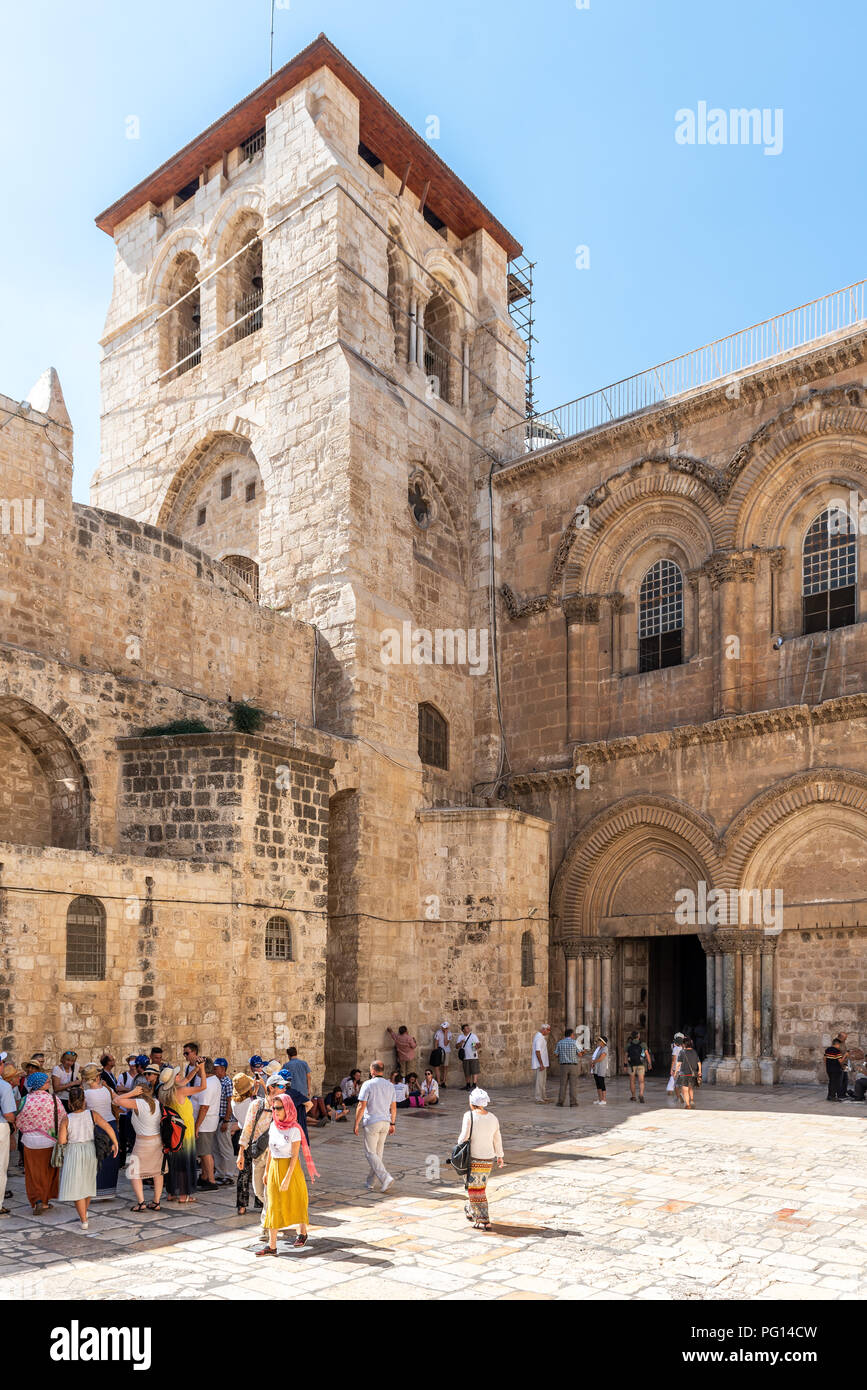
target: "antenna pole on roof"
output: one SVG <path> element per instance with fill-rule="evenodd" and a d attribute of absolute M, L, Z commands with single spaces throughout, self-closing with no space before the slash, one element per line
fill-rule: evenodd
<path fill-rule="evenodd" d="M 271 4 L 270 8 L 271 12 L 270 42 L 269 59 L 269 75 L 273 75 L 273 60 L 274 38 L 274 22 L 275 0 L 271 0 Z"/>

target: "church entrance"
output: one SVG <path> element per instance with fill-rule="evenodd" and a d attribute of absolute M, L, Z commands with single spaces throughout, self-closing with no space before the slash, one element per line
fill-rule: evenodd
<path fill-rule="evenodd" d="M 706 956 L 697 935 L 647 938 L 648 956 L 648 976 L 647 1039 L 654 1058 L 654 1077 L 667 1073 L 670 1063 L 670 1046 L 674 1032 L 680 1031 L 694 1036 L 706 1020 Z"/>

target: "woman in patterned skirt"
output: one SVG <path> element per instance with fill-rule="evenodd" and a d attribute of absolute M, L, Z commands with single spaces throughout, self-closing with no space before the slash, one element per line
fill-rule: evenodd
<path fill-rule="evenodd" d="M 499 1169 L 504 1163 L 502 1139 L 498 1120 L 487 1108 L 491 1102 L 487 1092 L 476 1086 L 469 1096 L 470 1110 L 465 1114 L 458 1143 L 470 1139 L 470 1167 L 466 1177 L 467 1201 L 464 1213 L 477 1229 L 491 1230 L 487 1199 L 486 1184 L 495 1160 Z"/>
<path fill-rule="evenodd" d="M 184 1122 L 185 1134 L 181 1146 L 176 1152 L 168 1154 L 168 1171 L 166 1181 L 166 1201 L 177 1201 L 181 1204 L 194 1203 L 197 1178 L 195 1128 L 195 1117 L 189 1097 L 205 1089 L 204 1061 L 191 1074 L 188 1084 L 178 1083 L 179 1067 L 165 1066 L 159 1074 L 158 1098 L 162 1106 L 175 1111 Z"/>

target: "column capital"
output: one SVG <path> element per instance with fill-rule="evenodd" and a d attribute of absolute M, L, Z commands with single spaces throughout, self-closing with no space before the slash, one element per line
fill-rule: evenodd
<path fill-rule="evenodd" d="M 616 942 L 610 938 L 569 936 L 562 939 L 561 944 L 567 959 L 589 957 L 612 958 L 615 950 Z"/>
<path fill-rule="evenodd" d="M 756 954 L 763 950 L 765 941 L 775 941 L 776 938 L 769 937 L 761 930 L 732 927 L 728 928 L 717 928 L 712 932 L 700 934 L 699 939 L 706 954 L 716 954 L 733 952 L 747 954 Z"/>

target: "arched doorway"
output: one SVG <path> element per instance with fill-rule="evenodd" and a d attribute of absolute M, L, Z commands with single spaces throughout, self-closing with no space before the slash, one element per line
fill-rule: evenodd
<path fill-rule="evenodd" d="M 89 789 L 81 761 L 68 737 L 50 717 L 31 704 L 15 697 L 3 696 L 0 701 L 0 838 L 13 843 L 71 849 L 86 849 L 89 839 Z"/>

